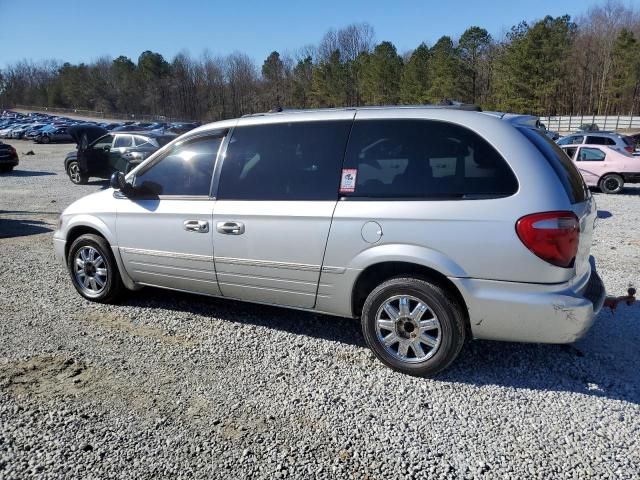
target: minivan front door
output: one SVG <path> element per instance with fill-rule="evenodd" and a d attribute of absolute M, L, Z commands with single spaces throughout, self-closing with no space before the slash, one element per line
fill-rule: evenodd
<path fill-rule="evenodd" d="M 342 159 L 353 117 L 353 112 L 331 112 L 321 121 L 304 121 L 303 117 L 290 122 L 261 124 L 253 118 L 242 119 L 234 130 L 225 154 L 220 174 L 213 216 L 213 237 L 217 278 L 223 295 L 244 300 L 312 309 L 315 304 L 319 278 L 333 213 L 337 201 Z"/>
<path fill-rule="evenodd" d="M 163 155 L 142 168 L 136 175 L 134 181 L 134 193 L 127 198 L 122 196 L 117 205 L 117 234 L 119 249 L 126 271 L 136 283 L 212 295 L 220 295 L 213 262 L 212 217 L 214 201 L 210 196 L 212 175 L 220 145 L 223 137 L 219 135 L 193 138 L 177 143 Z"/>

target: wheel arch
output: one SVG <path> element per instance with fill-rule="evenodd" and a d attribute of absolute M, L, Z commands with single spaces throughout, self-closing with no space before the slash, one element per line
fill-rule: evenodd
<path fill-rule="evenodd" d="M 461 292 L 451 280 L 440 271 L 426 265 L 410 261 L 382 261 L 368 266 L 360 272 L 353 286 L 351 294 L 351 308 L 354 316 L 360 316 L 367 297 L 378 285 L 391 278 L 404 276 L 423 279 L 439 286 L 448 292 L 452 297 L 462 308 L 465 314 L 466 327 L 470 334 L 470 328 L 468 312 L 468 307 Z"/>
<path fill-rule="evenodd" d="M 93 234 L 104 238 L 108 245 L 111 249 L 117 265 L 120 277 L 126 287 L 131 290 L 136 290 L 140 288 L 131 278 L 127 273 L 114 237 L 110 233 L 106 225 L 94 219 L 93 223 L 85 221 L 79 221 L 68 228 L 65 238 L 65 260 L 68 256 L 69 250 L 74 241 L 81 236 L 85 234 Z"/>

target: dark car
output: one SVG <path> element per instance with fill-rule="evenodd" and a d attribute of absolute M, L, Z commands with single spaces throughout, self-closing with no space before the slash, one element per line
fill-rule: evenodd
<path fill-rule="evenodd" d="M 0 173 L 6 173 L 12 171 L 14 167 L 18 165 L 19 161 L 17 152 L 13 146 L 0 142 Z"/>
<path fill-rule="evenodd" d="M 65 170 L 74 184 L 85 184 L 90 177 L 108 178 L 116 171 L 127 173 L 161 147 L 168 143 L 176 137 L 172 135 L 156 135 L 148 133 L 130 132 L 108 132 L 103 128 L 96 125 L 80 125 L 69 128 L 70 133 L 78 145 L 77 151 L 68 153 L 65 159 Z"/>
<path fill-rule="evenodd" d="M 64 126 L 60 126 L 49 129 L 44 129 L 33 139 L 37 143 L 41 143 L 66 142 L 72 142 L 73 140 L 72 136 L 68 133 L 68 127 Z"/>

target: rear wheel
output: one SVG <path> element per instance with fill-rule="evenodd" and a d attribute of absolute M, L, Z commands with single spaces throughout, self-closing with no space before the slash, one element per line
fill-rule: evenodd
<path fill-rule="evenodd" d="M 616 174 L 608 174 L 601 178 L 599 183 L 599 187 L 603 193 L 612 194 L 616 194 L 620 193 L 623 189 L 624 185 L 624 179 L 620 175 Z"/>
<path fill-rule="evenodd" d="M 123 286 L 117 266 L 109 245 L 105 239 L 95 234 L 84 234 L 74 241 L 69 250 L 67 260 L 67 265 L 74 287 L 83 297 L 89 300 L 102 303 L 114 303 L 123 291 Z"/>
<path fill-rule="evenodd" d="M 374 353 L 384 364 L 400 372 L 417 376 L 431 376 L 445 369 L 457 356 L 465 340 L 465 317 L 463 311 L 456 301 L 442 288 L 425 280 L 414 278 L 393 278 L 383 283 L 371 292 L 364 305 L 361 320 L 364 337 Z"/>
<path fill-rule="evenodd" d="M 88 180 L 88 176 L 81 172 L 79 164 L 77 161 L 71 161 L 68 165 L 67 172 L 72 183 L 77 184 L 86 184 Z"/>
<path fill-rule="evenodd" d="M 45 135 L 41 137 L 41 143 L 47 144 L 50 143 L 50 139 L 49 136 Z"/>

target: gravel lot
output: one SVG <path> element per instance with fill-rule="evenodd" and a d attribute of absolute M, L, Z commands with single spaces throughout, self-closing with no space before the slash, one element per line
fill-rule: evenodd
<path fill-rule="evenodd" d="M 640 478 L 640 306 L 622 307 L 613 315 L 603 310 L 587 337 L 573 347 L 482 342 L 468 343 L 455 365 L 434 381 L 399 375 L 381 365 L 365 347 L 356 321 L 150 289 L 130 294 L 120 306 L 102 306 L 85 301 L 74 291 L 64 269 L 54 261 L 51 236 L 59 213 L 75 199 L 106 186 L 104 181 L 81 187 L 72 185 L 62 170 L 62 158 L 71 145 L 38 145 L 15 141 L 22 162 L 12 174 L 0 176 L 0 478 L 299 478 Z M 640 188 L 630 188 L 621 196 L 596 195 L 601 213 L 592 251 L 610 293 L 622 294 L 630 280 L 640 284 Z"/>

